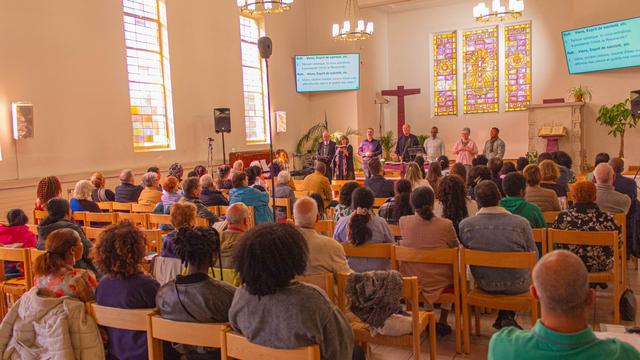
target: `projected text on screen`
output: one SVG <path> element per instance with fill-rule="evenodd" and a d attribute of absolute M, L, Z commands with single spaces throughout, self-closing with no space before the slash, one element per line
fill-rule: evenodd
<path fill-rule="evenodd" d="M 296 84 L 296 88 L 297 92 L 315 92 L 332 91 L 359 90 L 360 84 L 360 58 L 359 54 L 335 54 L 331 55 L 319 55 L 295 56 Z"/>

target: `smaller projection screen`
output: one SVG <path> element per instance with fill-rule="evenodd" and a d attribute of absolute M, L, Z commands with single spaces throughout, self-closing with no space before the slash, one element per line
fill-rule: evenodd
<path fill-rule="evenodd" d="M 592 26 L 562 32 L 563 39 L 569 73 L 574 74 L 640 66 L 640 17 Z"/>
<path fill-rule="evenodd" d="M 309 92 L 343 91 L 356 90 L 360 90 L 360 54 L 335 54 L 295 56 L 296 85 L 296 91 L 300 93 Z"/>

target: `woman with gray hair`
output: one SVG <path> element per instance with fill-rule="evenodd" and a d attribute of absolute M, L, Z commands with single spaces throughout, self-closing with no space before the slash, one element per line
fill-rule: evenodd
<path fill-rule="evenodd" d="M 143 177 L 142 181 L 143 181 L 144 188 L 141 192 L 138 199 L 138 204 L 145 205 L 154 206 L 161 201 L 162 192 L 158 190 L 159 186 L 159 177 L 157 173 L 153 172 L 147 172 Z"/>
<path fill-rule="evenodd" d="M 101 210 L 98 206 L 92 199 L 92 194 L 93 186 L 89 180 L 81 180 L 76 183 L 73 194 L 73 197 L 70 201 L 70 207 L 73 212 L 101 212 Z"/>
<path fill-rule="evenodd" d="M 228 206 L 229 203 L 226 197 L 217 188 L 215 183 L 213 179 L 210 174 L 205 174 L 199 178 L 201 190 L 199 197 L 200 201 L 207 207 L 212 206 Z"/>
<path fill-rule="evenodd" d="M 291 179 L 290 173 L 287 171 L 281 171 L 277 177 L 275 195 L 276 198 L 289 198 L 291 209 L 296 201 L 294 190 L 290 187 L 289 183 Z M 287 220 L 287 216 L 286 209 L 283 207 L 276 207 L 276 221 L 282 222 Z"/>

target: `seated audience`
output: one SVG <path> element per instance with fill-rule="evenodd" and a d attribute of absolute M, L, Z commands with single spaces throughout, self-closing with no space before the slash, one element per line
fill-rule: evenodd
<path fill-rule="evenodd" d="M 526 166 L 523 172 L 527 185 L 525 192 L 525 200 L 538 206 L 542 212 L 556 211 L 560 211 L 560 204 L 555 190 L 542 188 L 540 184 L 542 178 L 540 168 L 535 164 Z"/>
<path fill-rule="evenodd" d="M 96 304 L 103 306 L 124 309 L 152 309 L 156 307 L 155 299 L 159 286 L 158 282 L 144 273 L 141 266 L 145 256 L 145 235 L 127 220 L 116 225 L 110 226 L 101 234 L 92 252 L 92 256 L 98 269 L 105 276 L 100 280 L 96 293 Z M 108 335 L 108 351 L 111 356 L 118 359 L 146 359 L 148 354 L 146 331 L 134 331 L 111 328 L 105 328 Z"/>
<path fill-rule="evenodd" d="M 308 256 L 305 274 L 309 275 L 330 272 L 335 274 L 341 272 L 352 272 L 347 264 L 343 247 L 337 242 L 331 238 L 321 235 L 313 228 L 320 219 L 315 200 L 305 197 L 298 200 L 294 207 L 294 214 L 295 224 L 305 238 L 308 249 Z"/>
<path fill-rule="evenodd" d="M 221 243 L 221 260 L 223 268 L 233 268 L 232 259 L 232 254 L 235 246 L 240 236 L 248 230 L 250 225 L 249 210 L 246 205 L 240 202 L 232 205 L 227 209 L 226 218 L 228 225 L 226 229 L 222 234 Z"/>
<path fill-rule="evenodd" d="M 386 220 L 388 224 L 397 224 L 400 217 L 413 214 L 413 210 L 410 201 L 410 196 L 412 191 L 411 184 L 408 180 L 398 180 L 395 185 L 395 196 L 391 198 L 384 204 L 380 208 L 378 212 L 379 216 Z"/>
<path fill-rule="evenodd" d="M 168 176 L 164 181 L 162 185 L 163 190 L 161 200 L 163 207 L 162 213 L 168 213 L 171 206 L 182 198 L 182 193 L 179 189 L 179 184 L 178 179 L 173 176 Z"/>
<path fill-rule="evenodd" d="M 143 189 L 143 187 L 139 185 L 135 185 L 135 179 L 133 173 L 133 171 L 129 169 L 124 169 L 121 173 L 119 178 L 121 182 L 121 185 L 118 185 L 115 189 L 115 201 L 123 203 L 137 203 L 140 195 Z"/>
<path fill-rule="evenodd" d="M 269 196 L 266 192 L 262 192 L 256 189 L 248 187 L 248 182 L 246 174 L 242 173 L 237 173 L 232 176 L 233 189 L 229 191 L 231 205 L 239 202 L 243 203 L 247 206 L 254 206 L 254 224 L 258 225 L 269 222 L 273 222 L 274 220 L 272 211 L 269 206 Z"/>
<path fill-rule="evenodd" d="M 187 202 L 191 203 L 195 205 L 197 209 L 197 215 L 202 218 L 207 219 L 210 225 L 214 223 L 218 220 L 217 216 L 210 211 L 203 203 L 199 198 L 201 191 L 199 180 L 197 177 L 191 177 L 184 180 L 182 185 L 183 187 L 183 196 L 180 200 L 180 202 Z"/>
<path fill-rule="evenodd" d="M 601 152 L 603 153 L 598 153 L 595 158 L 594 170 L 600 163 L 609 163 L 610 161 L 610 157 L 608 153 Z M 591 172 L 587 174 L 587 180 L 595 183 L 595 178 L 593 172 Z"/>
<path fill-rule="evenodd" d="M 89 258 L 89 254 L 92 244 L 86 237 L 82 228 L 71 221 L 70 212 L 70 206 L 68 200 L 61 198 L 52 198 L 46 205 L 48 212 L 48 216 L 41 220 L 37 226 L 38 232 L 38 237 L 36 247 L 40 250 L 45 250 L 45 246 L 46 240 L 51 233 L 59 229 L 68 228 L 76 232 L 80 238 L 83 246 L 83 252 L 81 257 L 76 257 L 75 267 L 95 271 L 92 261 Z"/>
<path fill-rule="evenodd" d="M 156 172 L 148 172 L 143 176 L 142 180 L 144 187 L 139 196 L 138 200 L 138 204 L 151 206 L 156 204 L 161 201 L 162 193 L 159 189 L 159 178 Z"/>
<path fill-rule="evenodd" d="M 249 166 L 245 171 L 248 181 L 248 186 L 255 189 L 259 190 L 263 192 L 266 192 L 266 190 L 264 182 L 260 182 L 259 174 L 261 173 L 261 169 L 259 167 L 253 166 Z"/>
<path fill-rule="evenodd" d="M 357 182 L 348 182 L 341 187 L 339 198 L 339 202 L 336 206 L 334 212 L 333 220 L 337 222 L 342 217 L 348 216 L 352 213 L 352 209 L 351 204 L 352 194 L 354 190 L 360 187 Z"/>
<path fill-rule="evenodd" d="M 208 172 L 205 166 L 201 165 L 196 165 L 193 170 L 195 177 L 201 178 L 203 176 L 208 174 Z"/>
<path fill-rule="evenodd" d="M 281 171 L 277 176 L 275 195 L 276 198 L 288 198 L 291 207 L 295 204 L 296 200 L 294 191 L 289 185 L 291 178 L 289 171 Z M 276 207 L 276 214 L 277 220 L 282 221 L 286 220 L 287 216 L 285 207 Z"/>
<path fill-rule="evenodd" d="M 228 165 L 224 164 L 225 165 L 220 165 L 218 168 L 218 180 L 217 184 L 218 188 L 222 190 L 223 189 L 230 190 L 232 187 L 232 185 L 230 177 L 231 173 L 231 169 Z"/>
<path fill-rule="evenodd" d="M 538 164 L 541 174 L 542 180 L 541 178 L 540 185 L 542 188 L 549 189 L 555 191 L 558 198 L 566 198 L 568 190 L 564 187 L 558 184 L 557 180 L 559 176 L 559 168 L 557 164 L 551 160 L 544 160 Z"/>
<path fill-rule="evenodd" d="M 196 219 L 197 209 L 194 204 L 186 202 L 180 202 L 173 205 L 170 210 L 171 223 L 174 230 L 163 236 L 163 240 L 161 254 L 162 257 L 178 258 L 173 249 L 173 240 L 176 236 L 179 229 L 183 227 L 192 227 L 196 225 Z"/>
<path fill-rule="evenodd" d="M 507 174 L 509 174 L 515 172 L 517 172 L 516 166 L 514 163 L 510 162 L 504 162 L 504 163 L 501 170 L 500 171 L 500 176 L 502 180 Z"/>
<path fill-rule="evenodd" d="M 597 192 L 596 199 L 596 203 L 601 210 L 610 213 L 610 214 L 621 213 L 627 214 L 631 206 L 631 199 L 626 195 L 615 190 L 614 185 L 614 181 L 616 176 L 612 167 L 606 163 L 601 163 L 594 169 L 594 176 L 596 180 L 596 186 Z"/>
<path fill-rule="evenodd" d="M 450 163 L 450 162 L 447 156 L 443 155 L 437 158 L 437 162 L 440 164 L 441 170 L 443 175 L 447 175 L 449 171 Z"/>
<path fill-rule="evenodd" d="M 106 188 L 106 180 L 101 172 L 95 172 L 91 177 L 90 181 L 94 188 L 92 191 L 92 200 L 95 202 L 111 202 L 115 201 L 115 196 L 114 192 Z"/>
<path fill-rule="evenodd" d="M 355 246 L 370 244 L 393 243 L 393 236 L 386 221 L 374 213 L 372 209 L 374 201 L 374 195 L 372 191 L 364 186 L 353 191 L 352 204 L 353 212 L 350 216 L 341 218 L 337 223 L 334 230 L 334 239 L 342 243 L 348 242 Z M 376 270 L 388 270 L 390 267 L 389 261 L 385 259 L 371 259 L 359 257 L 352 257 L 347 260 L 350 268 L 357 272 L 371 271 Z"/>
<path fill-rule="evenodd" d="M 98 283 L 93 272 L 89 270 L 74 268 L 77 259 L 82 257 L 84 249 L 80 236 L 73 229 L 63 228 L 52 232 L 47 236 L 45 248 L 46 253 L 36 258 L 33 266 L 34 278 L 34 287 L 38 288 L 38 294 L 47 297 L 59 297 L 68 296 L 85 302 L 95 299 L 95 291 Z"/>
<path fill-rule="evenodd" d="M 256 177 L 254 185 L 259 186 L 266 189 L 267 185 L 264 179 L 262 166 L 259 161 L 253 161 L 250 167 L 252 168 L 255 173 Z"/>
<path fill-rule="evenodd" d="M 183 166 L 178 163 L 173 163 L 169 168 L 168 172 L 168 176 L 172 176 L 176 178 L 177 179 L 179 184 L 181 183 L 183 179 L 184 171 Z"/>
<path fill-rule="evenodd" d="M 552 160 L 558 165 L 559 173 L 558 179 L 556 181 L 557 184 L 565 188 L 568 193 L 569 188 L 569 184 L 575 182 L 575 175 L 572 169 L 572 159 L 569 154 L 563 151 L 557 151 L 552 154 Z"/>
<path fill-rule="evenodd" d="M 217 231 L 206 227 L 191 228 L 185 227 L 180 229 L 174 241 L 174 250 L 183 263 L 187 265 L 186 275 L 177 275 L 176 279 L 165 284 L 157 291 L 156 300 L 158 312 L 161 317 L 173 321 L 203 323 L 228 323 L 228 314 L 236 288 L 224 282 L 209 277 L 209 270 L 212 269 L 220 249 L 220 243 Z M 220 350 L 177 344 L 173 344 L 174 348 L 183 356 L 189 359 L 195 358 L 199 359 L 205 356 L 210 359 L 220 358 Z"/>
<path fill-rule="evenodd" d="M 437 191 L 437 187 L 439 182 L 443 177 L 439 163 L 436 162 L 430 165 L 428 173 L 426 179 L 429 183 L 431 187 L 435 191 Z"/>
<path fill-rule="evenodd" d="M 234 263 L 243 285 L 236 290 L 235 296 L 229 312 L 229 320 L 232 328 L 240 333 L 253 343 L 273 348 L 290 349 L 316 344 L 320 346 L 321 360 L 348 360 L 352 358 L 354 339 L 351 325 L 342 312 L 327 298 L 325 293 L 316 287 L 295 281 L 295 276 L 305 274 L 309 251 L 304 238 L 292 225 L 281 223 L 261 226 L 252 229 L 243 236 L 234 255 Z"/>
<path fill-rule="evenodd" d="M 35 210 L 46 210 L 45 206 L 48 201 L 53 198 L 60 197 L 62 194 L 62 189 L 60 181 L 57 177 L 53 176 L 49 176 L 41 179 L 37 186 L 37 195 L 35 203 Z"/>
<path fill-rule="evenodd" d="M 459 223 L 464 219 L 470 216 L 474 216 L 478 212 L 478 207 L 476 202 L 466 195 L 464 182 L 458 176 L 450 176 L 443 178 L 436 194 L 436 199 L 433 212 L 437 216 L 450 220 L 453 224 L 457 234 L 459 230 Z"/>
<path fill-rule="evenodd" d="M 516 168 L 518 172 L 522 174 L 525 168 L 529 165 L 529 161 L 527 157 L 519 157 L 516 162 Z"/>
<path fill-rule="evenodd" d="M 502 160 L 494 157 L 489 161 L 487 166 L 491 173 L 491 179 L 497 186 L 500 191 L 501 195 L 504 196 L 504 192 L 502 188 L 502 184 L 501 173 L 500 173 L 504 164 Z"/>
<path fill-rule="evenodd" d="M 308 196 L 313 200 L 315 201 L 317 205 L 318 213 L 320 220 L 324 220 L 325 218 L 325 210 L 324 203 L 323 199 L 320 194 L 314 193 L 310 193 Z"/>
<path fill-rule="evenodd" d="M 561 212 L 551 227 L 554 229 L 581 231 L 621 231 L 621 227 L 615 221 L 613 216 L 601 210 L 596 203 L 597 193 L 595 185 L 591 182 L 585 181 L 574 183 L 572 190 L 574 201 L 573 205 L 567 210 Z M 610 247 L 594 246 L 572 245 L 558 245 L 559 248 L 565 248 L 573 252 L 581 258 L 585 264 L 589 272 L 602 272 L 611 269 L 613 265 L 613 249 Z M 622 238 L 620 234 L 620 241 L 622 244 Z"/>
<path fill-rule="evenodd" d="M 320 194 L 323 199 L 326 207 L 331 203 L 333 195 L 332 193 L 330 181 L 325 175 L 326 171 L 326 165 L 320 161 L 316 161 L 315 166 L 315 170 L 313 174 L 307 175 L 304 179 L 304 189 L 310 193 L 316 193 Z"/>
<path fill-rule="evenodd" d="M 378 158 L 374 158 L 368 161 L 368 167 L 371 177 L 365 180 L 364 186 L 371 190 L 376 198 L 389 198 L 394 196 L 394 185 L 393 181 L 384 178 L 384 169 L 379 159 Z M 421 173 L 418 166 L 414 162 L 416 173 Z"/>
<path fill-rule="evenodd" d="M 233 164 L 231 171 L 231 177 L 236 174 L 239 173 L 244 173 L 244 164 L 242 160 L 236 160 Z"/>
<path fill-rule="evenodd" d="M 456 175 L 460 177 L 465 185 L 466 187 L 467 175 L 467 171 L 464 165 L 460 163 L 455 163 L 452 167 L 449 173 L 449 175 Z"/>
<path fill-rule="evenodd" d="M 207 207 L 212 206 L 228 206 L 228 201 L 221 191 L 217 189 L 212 177 L 208 173 L 199 178 L 200 187 L 202 189 L 199 196 L 200 201 Z"/>
<path fill-rule="evenodd" d="M 460 224 L 459 238 L 464 247 L 474 250 L 493 252 L 537 252 L 531 228 L 527 220 L 517 215 L 510 214 L 507 210 L 499 206 L 501 196 L 498 187 L 491 181 L 485 180 L 476 186 L 476 200 L 480 209 L 476 215 L 463 220 Z M 530 272 L 526 269 L 511 269 L 489 268 L 475 266 L 470 268 L 475 282 L 475 286 L 488 293 L 509 295 L 520 294 L 528 290 L 530 283 Z M 514 311 L 500 310 L 493 327 L 497 329 L 511 326 L 520 327 L 516 321 Z"/>
<path fill-rule="evenodd" d="M 156 174 L 158 179 L 162 178 L 161 177 L 161 173 L 159 167 L 155 166 L 152 166 L 148 168 L 146 172 L 152 172 Z"/>
<path fill-rule="evenodd" d="M 76 183 L 74 189 L 73 196 L 70 201 L 70 208 L 72 212 L 102 212 L 98 205 L 93 201 L 91 200 L 92 184 L 87 180 L 81 180 Z"/>
<path fill-rule="evenodd" d="M 506 175 L 503 180 L 503 187 L 506 197 L 502 198 L 499 205 L 515 215 L 519 215 L 528 220 L 532 228 L 546 228 L 546 223 L 541 210 L 537 205 L 527 202 L 524 197 L 526 186 L 526 181 L 524 176 L 517 172 L 513 172 Z"/>
<path fill-rule="evenodd" d="M 435 197 L 433 191 L 426 187 L 418 187 L 410 196 L 411 205 L 415 210 L 415 214 L 401 217 L 399 223 L 402 238 L 400 242 L 401 246 L 424 250 L 442 248 L 456 248 L 460 245 L 452 221 L 447 219 L 436 217 L 433 211 Z M 422 296 L 431 306 L 445 289 L 453 287 L 453 277 L 451 265 L 418 264 L 414 263 L 401 263 L 400 270 L 404 276 L 417 276 Z M 447 317 L 451 306 L 442 305 L 440 318 L 436 326 L 437 335 L 447 335 L 451 333 L 451 328 L 447 323 Z M 461 183 L 461 179 L 453 178 L 457 182 Z"/>
<path fill-rule="evenodd" d="M 615 172 L 615 179 L 613 183 L 614 188 L 616 191 L 626 195 L 631 199 L 631 205 L 628 213 L 627 214 L 627 244 L 630 245 L 630 249 L 635 249 L 636 252 L 638 246 L 640 246 L 640 218 L 637 214 L 640 205 L 637 199 L 637 185 L 634 180 L 623 175 L 625 167 L 623 159 L 619 158 L 612 158 L 609 163 Z"/>
<path fill-rule="evenodd" d="M 472 166 L 482 165 L 485 166 L 487 165 L 489 161 L 485 155 L 484 154 L 480 154 L 473 158 L 472 161 Z"/>
<path fill-rule="evenodd" d="M 480 165 L 472 167 L 468 173 L 467 180 L 467 193 L 470 198 L 475 199 L 475 187 L 481 182 L 485 180 L 492 180 L 491 172 L 487 166 Z"/>
<path fill-rule="evenodd" d="M 428 180 L 424 179 L 420 170 L 417 164 L 412 162 L 408 164 L 404 179 L 409 181 L 412 189 L 416 189 L 416 188 L 424 186 L 431 187 Z M 393 181 L 387 180 L 388 181 L 393 185 Z"/>
<path fill-rule="evenodd" d="M 10 209 L 6 215 L 7 225 L 0 224 L 0 246 L 16 246 L 24 248 L 36 248 L 36 235 L 32 233 L 28 226 L 29 219 L 22 209 Z"/>
<path fill-rule="evenodd" d="M 587 318 L 587 308 L 595 303 L 595 293 L 589 286 L 587 269 L 577 256 L 568 251 L 558 250 L 546 255 L 538 261 L 532 272 L 532 284 L 530 292 L 539 301 L 541 308 L 541 317 L 533 328 L 525 331 L 512 328 L 506 328 L 493 335 L 489 344 L 488 360 L 555 359 L 609 359 L 616 360 L 640 358 L 640 354 L 633 346 L 616 339 L 598 339 L 589 325 Z"/>

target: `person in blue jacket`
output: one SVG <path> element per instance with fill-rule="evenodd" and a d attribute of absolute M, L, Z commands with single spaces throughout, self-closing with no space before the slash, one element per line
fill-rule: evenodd
<path fill-rule="evenodd" d="M 229 190 L 230 200 L 229 205 L 241 202 L 248 206 L 254 206 L 254 219 L 255 225 L 271 222 L 274 222 L 273 213 L 269 206 L 269 197 L 268 193 L 249 187 L 247 177 L 245 173 L 235 173 L 232 178 L 232 183 L 233 189 Z"/>

